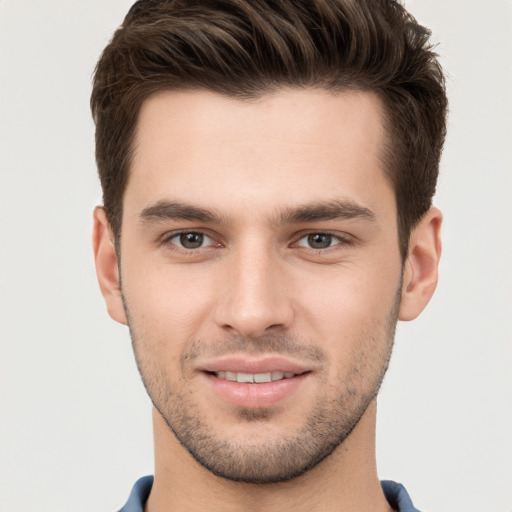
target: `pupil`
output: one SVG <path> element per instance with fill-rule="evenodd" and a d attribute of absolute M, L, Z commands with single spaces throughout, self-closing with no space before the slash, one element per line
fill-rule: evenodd
<path fill-rule="evenodd" d="M 331 246 L 332 237 L 331 235 L 321 234 L 312 234 L 308 236 L 308 242 L 311 247 L 317 249 L 327 248 Z"/>
<path fill-rule="evenodd" d="M 198 233 L 186 233 L 180 235 L 180 242 L 183 247 L 189 249 L 193 249 L 201 247 L 203 243 L 204 238 L 202 234 Z"/>

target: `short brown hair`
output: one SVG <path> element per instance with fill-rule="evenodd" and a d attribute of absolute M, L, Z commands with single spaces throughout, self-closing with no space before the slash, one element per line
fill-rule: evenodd
<path fill-rule="evenodd" d="M 445 136 L 447 103 L 443 73 L 429 40 L 430 32 L 420 24 L 395 0 L 140 0 L 134 4 L 101 56 L 95 72 L 91 106 L 96 127 L 96 155 L 106 213 L 117 241 L 121 233 L 122 201 L 128 178 L 133 140 L 140 108 L 144 100 L 158 91 L 202 88 L 241 99 L 253 98 L 283 87 L 318 87 L 335 92 L 350 89 L 371 91 L 379 95 L 384 107 L 387 138 L 385 142 L 385 171 L 395 191 L 398 214 L 398 229 L 401 255 L 405 259 L 411 230 L 430 207 L 436 186 L 440 157 Z"/>

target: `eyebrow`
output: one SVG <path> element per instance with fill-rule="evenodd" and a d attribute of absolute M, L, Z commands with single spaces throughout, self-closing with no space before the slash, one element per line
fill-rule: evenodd
<path fill-rule="evenodd" d="M 376 218 L 375 214 L 369 209 L 349 200 L 334 200 L 332 201 L 300 205 L 296 207 L 286 208 L 278 217 L 278 223 L 285 224 L 304 223 L 320 221 L 337 220 L 364 220 L 374 222 Z"/>
<path fill-rule="evenodd" d="M 318 202 L 291 207 L 287 207 L 276 216 L 273 223 L 278 224 L 294 224 L 333 220 L 364 220 L 374 222 L 376 218 L 374 213 L 369 209 L 349 200 L 333 200 L 325 202 Z M 223 224 L 227 222 L 225 217 L 214 210 L 180 202 L 162 200 L 153 205 L 144 208 L 139 215 L 140 220 L 143 224 L 168 220 L 182 220 L 213 224 Z"/>
<path fill-rule="evenodd" d="M 184 203 L 172 201 L 160 201 L 155 204 L 144 208 L 139 215 L 139 217 L 142 223 L 156 222 L 166 220 L 181 220 L 196 221 L 204 223 L 222 224 L 224 221 L 223 216 L 212 210 Z"/>

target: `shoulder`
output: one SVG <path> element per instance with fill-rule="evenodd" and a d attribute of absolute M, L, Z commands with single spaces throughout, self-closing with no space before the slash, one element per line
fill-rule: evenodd
<path fill-rule="evenodd" d="M 383 490 L 386 498 L 392 508 L 399 512 L 420 512 L 414 506 L 410 497 L 403 485 L 392 481 L 382 481 L 381 484 Z"/>
<path fill-rule="evenodd" d="M 137 481 L 133 487 L 127 502 L 118 512 L 143 512 L 145 503 L 150 493 L 153 483 L 153 476 L 146 476 L 141 478 Z"/>

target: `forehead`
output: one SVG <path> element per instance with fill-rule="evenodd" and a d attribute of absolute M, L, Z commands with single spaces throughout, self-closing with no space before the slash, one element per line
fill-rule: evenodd
<path fill-rule="evenodd" d="M 207 91 L 165 92 L 150 97 L 141 108 L 135 139 L 134 154 L 124 203 L 142 209 L 150 202 L 164 200 L 169 196 L 215 208 L 247 210 L 248 204 L 294 206 L 287 203 L 346 198 L 356 202 L 370 204 L 383 193 L 389 195 L 391 189 L 384 175 L 381 154 L 384 140 L 381 103 L 377 96 L 371 93 L 351 91 L 334 94 L 321 90 L 310 89 L 298 90 L 283 90 L 250 100 L 238 100 Z"/>

